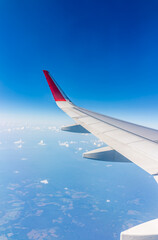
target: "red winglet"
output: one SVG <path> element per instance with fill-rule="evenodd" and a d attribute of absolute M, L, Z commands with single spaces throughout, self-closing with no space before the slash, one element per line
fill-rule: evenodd
<path fill-rule="evenodd" d="M 43 70 L 43 72 L 45 76 L 47 81 L 52 93 L 55 100 L 56 101 L 66 101 L 66 100 L 61 92 L 55 83 L 54 79 L 52 79 L 52 78 L 47 70 Z"/>

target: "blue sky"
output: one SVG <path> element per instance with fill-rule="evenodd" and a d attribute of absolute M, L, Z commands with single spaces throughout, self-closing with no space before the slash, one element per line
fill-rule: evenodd
<path fill-rule="evenodd" d="M 66 93 L 75 103 L 88 108 L 140 123 L 155 126 L 158 118 L 157 108 L 158 102 L 158 69 L 157 65 L 158 61 L 158 33 L 157 29 L 158 23 L 158 2 L 153 0 L 149 1 L 139 0 L 135 1 L 117 0 L 98 1 L 47 0 L 21 1 L 2 0 L 0 3 L 0 27 L 1 31 L 0 46 L 0 102 L 1 114 L 24 114 L 33 116 L 34 114 L 43 115 L 58 113 L 52 100 L 51 94 L 43 75 L 42 69 L 48 69 Z"/>

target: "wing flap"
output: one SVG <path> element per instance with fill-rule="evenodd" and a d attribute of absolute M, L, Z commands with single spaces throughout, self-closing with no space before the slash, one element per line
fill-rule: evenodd
<path fill-rule="evenodd" d="M 129 132 L 126 131 L 113 126 L 113 130 L 105 131 L 107 132 L 102 132 L 102 129 L 104 129 L 104 124 L 102 120 L 97 119 L 99 123 L 93 124 L 89 124 L 86 122 L 81 121 L 82 117 L 81 113 L 81 117 L 73 118 L 77 123 L 81 125 L 90 132 L 111 147 L 128 159 L 143 169 L 147 172 L 152 175 L 158 173 L 158 163 L 157 159 L 158 153 L 158 147 L 157 143 L 153 142 Z M 77 112 L 79 117 L 80 115 L 80 109 L 77 110 L 75 106 L 75 112 Z M 106 129 L 108 125 L 110 130 L 111 125 L 106 123 L 105 122 Z M 98 124 L 101 124 L 102 128 L 101 130 L 98 126 Z M 72 106 L 72 111 L 74 111 L 73 107 Z M 153 148 L 154 150 L 154 155 L 153 152 Z M 145 146 L 144 148 L 143 150 L 143 146 Z"/>
<path fill-rule="evenodd" d="M 61 130 L 64 131 L 72 132 L 77 133 L 89 133 L 87 130 L 80 125 L 76 124 L 72 125 L 66 126 L 61 127 Z"/>
<path fill-rule="evenodd" d="M 86 158 L 96 160 L 102 161 L 115 162 L 129 162 L 127 163 L 131 162 L 126 158 L 114 150 L 110 147 L 104 147 L 102 148 L 97 149 L 87 152 L 83 153 L 83 157 Z"/>

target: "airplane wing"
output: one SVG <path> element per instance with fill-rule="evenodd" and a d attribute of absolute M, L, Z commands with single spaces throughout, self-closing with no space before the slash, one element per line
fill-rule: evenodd
<path fill-rule="evenodd" d="M 108 116 L 96 113 L 77 106 L 73 104 L 50 75 L 48 71 L 44 70 L 43 71 L 46 78 L 57 105 L 60 108 L 76 122 L 76 125 L 65 127 L 68 128 L 63 130 L 71 131 L 80 132 L 84 132 L 86 131 L 91 133 L 108 145 L 109 147 L 98 149 L 84 154 L 84 157 L 95 159 L 107 160 L 116 161 L 130 161 L 134 163 L 143 169 L 154 177 L 158 183 L 158 130 L 153 129 L 131 123 L 113 118 Z"/>
<path fill-rule="evenodd" d="M 139 166 L 154 177 L 158 184 L 158 130 L 153 129 L 145 127 L 124 121 L 90 111 L 79 107 L 73 104 L 63 92 L 55 81 L 50 75 L 48 71 L 44 70 L 43 71 L 46 78 L 57 105 L 77 123 L 75 125 L 63 127 L 62 130 L 74 132 L 87 133 L 91 133 L 104 142 L 109 146 L 105 147 L 88 152 L 83 154 L 84 157 L 93 159 L 98 160 L 108 161 L 125 162 L 132 162 Z M 143 240 L 147 239 L 156 240 L 158 239 L 158 219 L 154 219 L 145 223 L 140 224 L 135 227 L 129 229 L 125 231 L 121 232 L 120 240 Z"/>

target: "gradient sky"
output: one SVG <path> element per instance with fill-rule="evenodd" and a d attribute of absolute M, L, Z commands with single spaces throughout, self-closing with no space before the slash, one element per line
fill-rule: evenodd
<path fill-rule="evenodd" d="M 37 114 L 42 116 L 51 113 L 59 113 L 52 100 L 51 94 L 44 77 L 42 70 L 47 68 L 72 101 L 81 106 L 85 107 L 125 119 L 152 126 L 150 127 L 158 126 L 158 49 L 158 0 L 149 1 L 145 0 L 130 1 L 124 0 L 78 0 L 22 0 L 0 0 L 0 27 L 1 31 L 0 44 L 0 104 L 1 114 L 24 114 L 32 115 Z"/>

